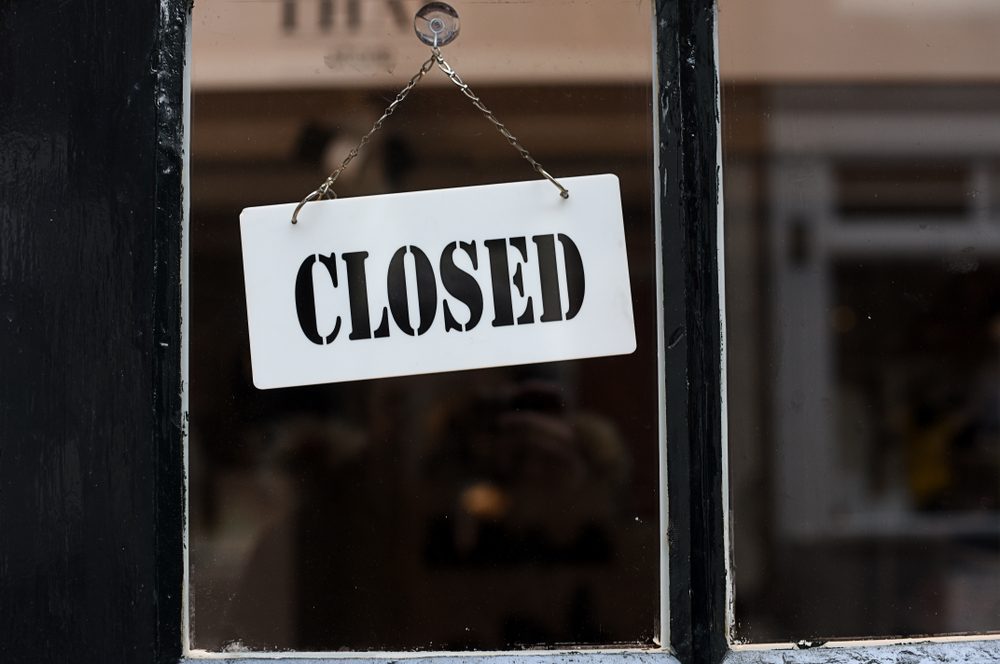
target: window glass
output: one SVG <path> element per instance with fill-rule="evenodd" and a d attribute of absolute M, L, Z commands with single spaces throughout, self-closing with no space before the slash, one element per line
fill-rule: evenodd
<path fill-rule="evenodd" d="M 1000 206 L 1000 62 L 995 34 L 1000 33 L 1000 5 L 994 2 L 796 0 L 722 1 L 719 14 L 724 150 L 729 448 L 735 570 L 735 638 L 746 643 L 1000 631 Z"/>
<path fill-rule="evenodd" d="M 565 645 L 644 644 L 652 640 L 659 604 L 657 373 L 652 191 L 651 7 L 648 2 L 456 2 L 462 33 L 443 55 L 519 139 L 556 176 L 617 173 L 622 189 L 638 347 L 634 355 L 260 392 L 251 383 L 238 218 L 243 207 L 298 201 L 337 166 L 430 53 L 413 35 L 412 18 L 422 2 L 202 0 L 194 5 L 193 71 L 189 531 L 192 647 L 197 650 L 463 650 Z M 440 71 L 428 74 L 336 184 L 340 197 L 533 179 L 536 174 Z"/>

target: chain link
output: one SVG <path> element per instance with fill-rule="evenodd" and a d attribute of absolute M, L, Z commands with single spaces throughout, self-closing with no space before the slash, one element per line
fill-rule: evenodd
<path fill-rule="evenodd" d="M 498 131 L 518 152 L 531 166 L 538 173 L 559 189 L 560 196 L 565 199 L 569 197 L 569 192 L 535 160 L 529 152 L 481 100 L 461 78 L 457 72 L 443 59 L 439 49 L 434 49 L 433 59 L 439 68 L 461 91 L 473 104 L 495 127 Z"/>
<path fill-rule="evenodd" d="M 422 64 L 419 70 L 400 91 L 392 102 L 387 106 L 382 115 L 373 125 L 369 132 L 364 136 L 356 147 L 351 150 L 339 166 L 331 173 L 317 190 L 324 197 L 328 197 L 332 186 L 340 175 L 370 141 L 372 137 L 383 125 L 386 120 L 394 113 L 397 108 L 430 69 L 434 66 L 436 59 L 432 56 Z"/>
<path fill-rule="evenodd" d="M 435 65 L 449 78 L 498 131 L 538 173 L 559 189 L 560 196 L 565 199 L 569 197 L 569 192 L 534 159 L 530 153 L 469 87 L 458 74 L 443 58 L 439 48 L 434 47 L 430 58 L 423 62 L 419 70 L 400 91 L 356 147 L 352 148 L 342 162 L 323 182 L 319 187 L 304 198 L 295 208 L 291 220 L 291 224 L 296 224 L 299 212 L 306 203 L 321 199 L 337 198 L 332 187 L 343 171 L 357 156 L 410 92 Z"/>

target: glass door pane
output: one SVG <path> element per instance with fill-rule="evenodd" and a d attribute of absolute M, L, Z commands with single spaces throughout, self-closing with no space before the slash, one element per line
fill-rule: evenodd
<path fill-rule="evenodd" d="M 735 638 L 743 642 L 782 642 L 1000 631 L 1000 215 L 1000 169 L 1000 54 L 994 36 L 1000 28 L 1000 7 L 991 2 L 894 2 L 765 0 L 753 3 L 722 0 L 720 10 L 725 172 L 729 441 L 735 568 Z"/>
<path fill-rule="evenodd" d="M 459 3 L 462 34 L 443 54 L 513 133 L 557 176 L 615 172 L 621 181 L 639 350 L 627 356 L 259 392 L 250 381 L 238 215 L 246 206 L 298 201 L 333 169 L 430 53 L 413 35 L 412 17 L 421 3 L 203 0 L 194 9 L 192 171 L 190 557 L 193 648 L 212 650 L 458 650 L 649 643 L 659 611 L 657 369 L 652 194 L 651 4 L 647 3 Z M 340 197 L 533 179 L 536 174 L 453 85 L 432 70 L 337 183 Z"/>

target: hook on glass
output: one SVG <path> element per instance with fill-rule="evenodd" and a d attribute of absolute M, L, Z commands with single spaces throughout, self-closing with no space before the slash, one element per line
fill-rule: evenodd
<path fill-rule="evenodd" d="M 457 11 L 445 2 L 431 2 L 424 5 L 415 15 L 414 28 L 419 40 L 432 48 L 432 54 L 390 104 L 357 146 L 348 155 L 341 164 L 319 187 L 304 198 L 295 208 L 291 218 L 291 224 L 297 224 L 299 213 L 306 203 L 322 199 L 337 198 L 331 188 L 340 174 L 369 142 L 372 137 L 417 84 L 435 65 L 449 78 L 510 144 L 531 166 L 538 173 L 554 185 L 563 199 L 569 199 L 569 191 L 544 169 L 541 165 L 470 88 L 442 57 L 440 47 L 451 43 L 459 34 L 460 25 Z"/>
<path fill-rule="evenodd" d="M 459 35 L 460 23 L 457 11 L 448 4 L 441 2 L 430 2 L 422 7 L 415 15 L 414 24 L 415 31 L 421 42 L 434 48 L 438 48 L 452 42 Z"/>

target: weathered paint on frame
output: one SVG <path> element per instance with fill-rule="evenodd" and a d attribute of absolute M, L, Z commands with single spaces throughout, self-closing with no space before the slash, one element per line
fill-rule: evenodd
<path fill-rule="evenodd" d="M 0 644 L 2 662 L 176 662 L 179 656 L 182 491 L 179 338 L 183 64 L 188 3 L 153 0 L 71 0 L 57 5 L 15 1 L 0 4 L 0 356 Z"/>

